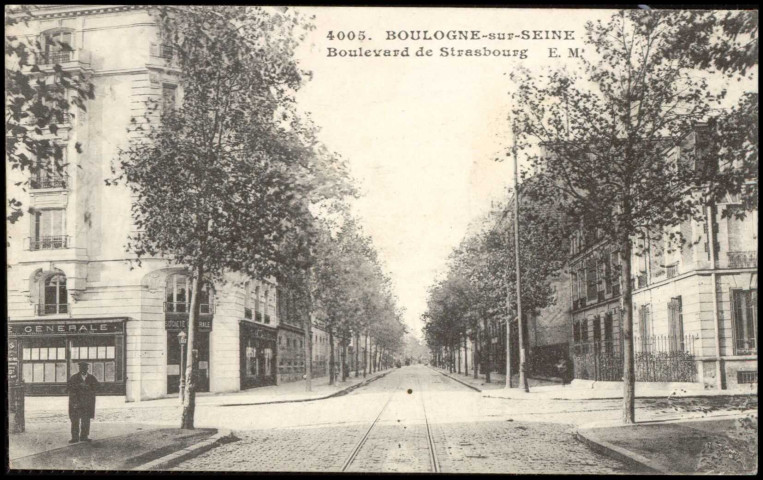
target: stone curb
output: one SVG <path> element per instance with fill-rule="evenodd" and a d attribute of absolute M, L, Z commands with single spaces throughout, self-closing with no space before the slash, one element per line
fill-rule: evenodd
<path fill-rule="evenodd" d="M 666 470 L 658 463 L 638 454 L 612 444 L 601 439 L 585 429 L 577 429 L 574 436 L 580 441 L 588 446 L 591 450 L 614 459 L 632 467 L 641 472 L 667 474 L 671 473 Z"/>
<path fill-rule="evenodd" d="M 428 367 L 431 369 L 436 372 L 441 374 L 446 377 L 451 379 L 461 384 L 478 392 L 482 392 L 482 390 L 477 387 L 474 386 L 459 379 L 448 374 L 435 369 L 431 367 Z"/>
<path fill-rule="evenodd" d="M 170 468 L 184 461 L 197 456 L 212 449 L 225 438 L 231 436 L 231 430 L 223 429 L 211 437 L 203 441 L 142 465 L 132 468 L 133 471 L 141 471 L 162 470 Z"/>
<path fill-rule="evenodd" d="M 388 371 L 380 372 L 376 375 L 353 385 L 348 386 L 343 389 L 325 396 L 288 400 L 276 400 L 261 402 L 239 403 L 234 403 L 214 405 L 207 405 L 205 406 L 224 407 L 249 406 L 289 403 L 295 403 L 315 401 L 327 399 L 343 395 L 354 389 L 364 386 L 388 374 L 391 370 Z"/>

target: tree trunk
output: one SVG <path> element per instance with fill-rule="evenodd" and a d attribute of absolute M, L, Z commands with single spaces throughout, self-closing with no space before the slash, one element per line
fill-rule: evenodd
<path fill-rule="evenodd" d="M 183 402 L 183 407 L 181 419 L 181 429 L 194 429 L 195 401 L 195 366 L 197 358 L 196 355 L 196 334 L 199 313 L 200 309 L 201 290 L 203 273 L 203 264 L 200 264 L 192 273 L 191 308 L 189 315 L 187 338 L 187 346 L 188 350 L 185 375 L 185 390 Z"/>
<path fill-rule="evenodd" d="M 354 351 L 355 355 L 355 378 L 359 378 L 359 361 L 360 339 L 360 334 L 356 332 L 355 339 L 355 347 Z"/>
<path fill-rule="evenodd" d="M 335 385 L 335 350 L 333 332 L 333 328 L 328 328 L 329 342 L 329 346 L 330 350 L 329 355 L 329 385 Z"/>
<path fill-rule="evenodd" d="M 308 310 L 305 320 L 304 318 L 305 349 L 304 353 L 305 357 L 305 383 L 307 391 L 311 391 L 312 367 L 312 344 L 313 336 L 311 327 L 310 308 Z"/>
<path fill-rule="evenodd" d="M 461 356 L 460 339 L 458 339 L 457 342 L 456 346 L 457 354 L 457 373 L 461 374 Z"/>
<path fill-rule="evenodd" d="M 366 332 L 366 347 L 363 351 L 363 378 L 366 378 L 366 375 L 368 371 L 368 332 Z"/>
<path fill-rule="evenodd" d="M 483 326 L 484 332 L 485 346 L 483 350 L 484 357 L 485 375 L 485 379 L 486 383 L 491 383 L 490 373 L 491 371 L 491 367 L 490 360 L 491 362 L 490 345 L 490 339 L 488 327 L 488 322 L 487 318 L 483 318 Z"/>
<path fill-rule="evenodd" d="M 464 359 L 464 373 L 467 377 L 469 375 L 468 366 L 468 357 L 467 338 L 465 334 L 463 337 Z"/>
<path fill-rule="evenodd" d="M 346 337 L 342 337 L 341 358 L 341 382 L 345 382 L 348 376 L 347 353 L 347 344 Z"/>
<path fill-rule="evenodd" d="M 478 379 L 479 371 L 479 363 L 478 338 L 476 333 L 472 339 L 473 355 L 472 367 L 473 373 L 473 379 Z"/>
<path fill-rule="evenodd" d="M 633 316 L 631 270 L 631 247 L 630 240 L 627 235 L 621 235 L 619 239 L 619 247 L 621 254 L 622 276 L 622 307 L 623 373 L 623 424 L 635 424 L 635 382 L 634 359 L 633 330 Z"/>

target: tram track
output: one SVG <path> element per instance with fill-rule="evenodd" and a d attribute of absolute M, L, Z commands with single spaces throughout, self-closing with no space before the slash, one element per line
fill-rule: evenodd
<path fill-rule="evenodd" d="M 403 391 L 401 387 L 404 376 L 401 379 L 393 390 L 365 433 L 356 444 L 344 463 L 341 470 L 343 472 L 348 471 L 353 465 L 364 450 L 372 434 L 380 425 L 380 421 L 396 395 L 400 395 Z M 435 444 L 425 405 L 424 390 L 420 379 L 416 378 L 417 395 L 420 395 L 420 408 L 423 419 L 423 425 L 426 435 L 426 443 L 429 467 L 428 473 L 438 473 L 440 469 L 435 448 Z M 408 394 L 413 393 L 410 390 Z"/>

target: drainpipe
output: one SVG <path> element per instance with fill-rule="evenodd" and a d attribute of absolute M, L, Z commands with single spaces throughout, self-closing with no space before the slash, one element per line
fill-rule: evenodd
<path fill-rule="evenodd" d="M 717 287 L 717 266 L 715 234 L 713 226 L 715 217 L 714 207 L 712 205 L 708 207 L 708 238 L 711 262 L 711 272 L 713 295 L 713 312 L 714 324 L 716 359 L 716 383 L 718 391 L 723 389 L 721 357 L 720 318 L 718 310 Z"/>

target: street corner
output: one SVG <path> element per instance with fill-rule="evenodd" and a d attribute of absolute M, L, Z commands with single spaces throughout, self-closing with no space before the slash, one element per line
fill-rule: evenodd
<path fill-rule="evenodd" d="M 175 458 L 175 456 L 186 458 L 193 453 L 197 454 L 214 447 L 217 442 L 230 441 L 230 431 L 220 432 L 213 428 L 204 428 L 189 430 L 156 426 L 158 427 L 100 439 L 95 438 L 87 442 L 80 442 L 56 448 L 9 460 L 11 470 L 130 470 L 152 465 L 159 467 Z"/>

